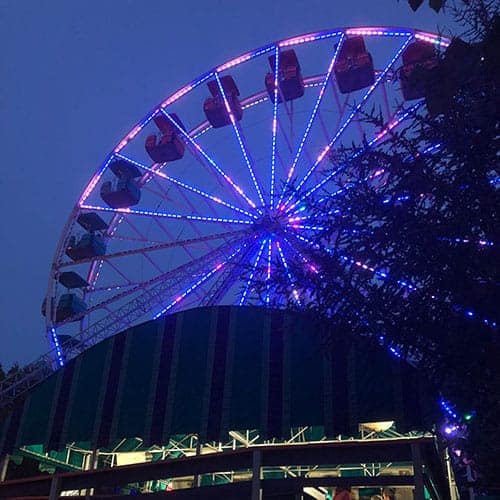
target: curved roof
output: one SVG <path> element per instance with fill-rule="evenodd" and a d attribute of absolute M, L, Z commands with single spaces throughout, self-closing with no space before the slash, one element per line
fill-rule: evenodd
<path fill-rule="evenodd" d="M 395 420 L 399 431 L 428 429 L 436 419 L 436 396 L 425 384 L 415 369 L 378 347 L 348 340 L 346 336 L 333 335 L 304 314 L 256 307 L 237 307 L 221 306 L 188 310 L 131 328 L 90 348 L 30 391 L 27 397 L 0 424 L 0 454 L 25 445 L 43 443 L 46 449 L 61 449 L 67 442 L 88 441 L 92 447 L 108 447 L 118 438 L 141 437 L 146 444 L 162 444 L 175 434 L 196 433 L 205 441 L 222 441 L 229 430 L 258 429 L 266 437 L 285 436 L 291 427 L 311 425 L 324 426 L 326 436 L 353 433 L 360 422 Z"/>

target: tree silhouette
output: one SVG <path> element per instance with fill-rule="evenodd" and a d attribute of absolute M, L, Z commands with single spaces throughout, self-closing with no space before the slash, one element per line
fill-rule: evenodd
<path fill-rule="evenodd" d="M 472 1 L 450 7 L 459 22 L 468 22 L 464 32 L 467 42 L 455 39 L 437 65 L 426 73 L 426 99 L 421 105 L 405 104 L 412 116 L 405 128 L 391 131 L 375 150 L 366 143 L 332 150 L 329 190 L 308 196 L 295 189 L 294 193 L 308 209 L 300 222 L 316 227 L 306 239 L 291 232 L 288 237 L 302 247 L 302 257 L 290 258 L 289 269 L 295 283 L 293 296 L 288 273 L 274 275 L 272 283 L 255 284 L 265 294 L 273 286 L 277 296 L 290 296 L 289 307 L 306 307 L 333 324 L 338 330 L 386 345 L 394 354 L 416 365 L 436 384 L 443 395 L 454 404 L 457 428 L 468 435 L 468 443 L 453 457 L 458 468 L 472 464 L 480 471 L 479 483 L 492 485 L 500 476 L 500 401 L 500 347 L 497 320 L 500 301 L 499 236 L 500 167 L 498 162 L 500 129 L 498 86 L 500 79 L 498 47 L 500 43 L 498 9 L 493 2 Z M 380 129 L 384 125 L 375 108 L 363 118 Z"/>

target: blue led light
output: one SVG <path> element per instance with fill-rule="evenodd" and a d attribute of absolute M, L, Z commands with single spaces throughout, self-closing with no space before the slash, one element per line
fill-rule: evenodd
<path fill-rule="evenodd" d="M 147 210 L 136 210 L 128 208 L 115 208 L 90 205 L 82 205 L 81 208 L 92 210 L 115 213 L 127 214 L 133 215 L 148 216 L 171 219 L 194 221 L 203 222 L 208 222 L 234 224 L 252 225 L 254 221 L 245 220 L 231 219 L 219 217 L 209 217 L 190 214 L 177 214 Z"/>
<path fill-rule="evenodd" d="M 410 116 L 414 114 L 417 109 L 424 103 L 424 101 L 420 101 L 402 113 L 397 115 L 383 130 L 374 137 L 361 149 L 352 155 L 348 160 L 326 176 L 318 183 L 307 190 L 305 194 L 301 196 L 292 204 L 286 209 L 287 213 L 292 212 L 296 206 L 305 200 L 338 175 L 342 170 L 348 166 L 351 161 L 357 158 L 366 151 L 385 137 L 389 131 L 393 129 Z M 369 177 L 368 175 L 366 178 L 351 185 L 346 189 L 350 189 L 356 186 L 357 184 L 367 180 Z M 342 189 L 330 195 L 331 196 L 337 195 L 344 191 Z"/>
<path fill-rule="evenodd" d="M 246 300 L 249 291 L 253 280 L 255 275 L 255 272 L 257 268 L 263 252 L 266 244 L 267 240 L 262 240 L 257 256 L 253 264 L 251 272 L 245 288 L 243 293 L 240 299 L 239 304 L 240 306 L 244 304 Z"/>
<path fill-rule="evenodd" d="M 226 110 L 229 115 L 233 129 L 241 150 L 243 156 L 246 164 L 254 185 L 256 189 L 259 199 L 264 206 L 265 202 L 252 165 L 249 157 L 246 145 L 242 138 L 242 134 L 240 130 L 230 106 L 218 73 L 216 73 L 215 76 L 217 83 L 225 104 Z"/>
<path fill-rule="evenodd" d="M 196 187 L 174 178 L 160 171 L 148 167 L 141 163 L 121 154 L 117 154 L 116 157 L 123 159 L 156 176 L 166 180 L 178 186 L 195 193 L 214 202 L 255 219 L 257 218 L 257 216 L 247 211 L 237 207 Z"/>
<path fill-rule="evenodd" d="M 297 192 L 301 188 L 309 178 L 320 163 L 349 125 L 361 108 L 377 87 L 380 82 L 385 76 L 390 69 L 413 38 L 413 36 L 409 36 L 398 50 L 391 60 L 384 69 L 378 76 L 375 81 L 365 94 L 359 103 L 358 103 L 327 146 L 322 150 L 317 159 L 296 187 Z M 293 194 L 287 200 L 285 204 L 286 206 L 292 200 Z"/>
<path fill-rule="evenodd" d="M 218 174 L 222 176 L 227 183 L 253 208 L 257 208 L 255 204 L 233 180 L 219 166 L 204 150 L 176 121 L 162 108 L 161 111 L 195 150 L 215 169 Z"/>
<path fill-rule="evenodd" d="M 162 316 L 189 295 L 196 289 L 204 283 L 215 274 L 219 271 L 231 260 L 245 248 L 248 244 L 242 244 L 224 261 L 218 264 L 208 272 L 186 289 L 164 308 L 158 313 L 153 317 L 156 319 Z"/>
<path fill-rule="evenodd" d="M 275 172 L 276 155 L 277 123 L 278 100 L 279 80 L 279 47 L 277 44 L 275 52 L 275 61 L 274 84 L 274 95 L 273 112 L 272 133 L 271 170 L 270 193 L 270 202 L 271 210 L 274 206 L 274 194 Z"/>
<path fill-rule="evenodd" d="M 318 111 L 333 69 L 336 60 L 345 38 L 345 34 L 342 34 L 339 41 L 334 50 L 334 53 L 322 83 L 320 91 L 301 140 L 297 149 L 294 159 L 290 168 L 282 191 L 279 198 L 277 205 L 279 207 L 288 186 L 293 176 L 294 171 L 303 149 L 315 119 Z"/>

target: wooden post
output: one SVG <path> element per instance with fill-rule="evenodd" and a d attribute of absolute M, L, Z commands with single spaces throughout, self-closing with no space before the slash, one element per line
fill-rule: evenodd
<path fill-rule="evenodd" d="M 261 483 L 261 459 L 262 459 L 260 450 L 253 450 L 252 461 L 253 468 L 252 477 L 252 489 L 251 500 L 261 500 L 262 496 Z"/>
<path fill-rule="evenodd" d="M 61 482 L 60 477 L 58 474 L 54 474 L 52 477 L 50 490 L 49 495 L 49 500 L 55 500 L 59 499 L 60 489 L 60 484 Z"/>
<path fill-rule="evenodd" d="M 423 470 L 423 466 L 420 447 L 418 443 L 412 443 L 411 446 L 415 485 L 414 500 L 425 500 L 424 489 Z"/>

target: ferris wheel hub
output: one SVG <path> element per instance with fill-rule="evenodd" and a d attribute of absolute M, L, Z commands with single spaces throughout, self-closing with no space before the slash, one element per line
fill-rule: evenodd
<path fill-rule="evenodd" d="M 284 232 L 286 219 L 285 214 L 274 209 L 267 208 L 259 219 L 257 219 L 253 226 L 255 230 L 267 236 L 275 235 L 280 234 Z"/>

